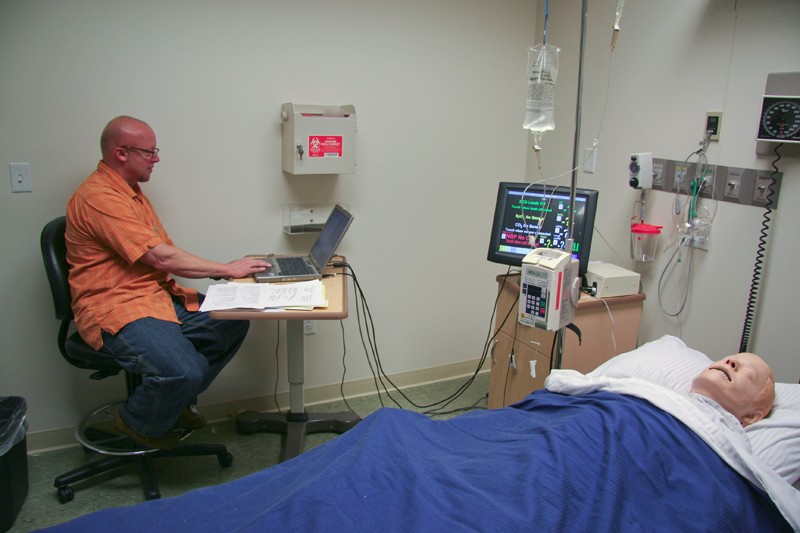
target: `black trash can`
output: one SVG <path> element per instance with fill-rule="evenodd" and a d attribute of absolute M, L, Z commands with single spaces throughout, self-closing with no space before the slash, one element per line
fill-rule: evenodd
<path fill-rule="evenodd" d="M 23 397 L 0 397 L 0 532 L 4 532 L 11 528 L 28 493 L 28 479 L 26 433 L 27 429 L 26 412 L 26 403 Z"/>

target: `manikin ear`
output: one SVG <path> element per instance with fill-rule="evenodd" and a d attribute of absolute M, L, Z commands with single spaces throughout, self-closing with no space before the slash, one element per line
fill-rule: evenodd
<path fill-rule="evenodd" d="M 763 412 L 760 410 L 755 410 L 749 413 L 748 413 L 742 417 L 741 422 L 742 426 L 745 427 L 756 422 L 757 422 L 763 418 Z"/>

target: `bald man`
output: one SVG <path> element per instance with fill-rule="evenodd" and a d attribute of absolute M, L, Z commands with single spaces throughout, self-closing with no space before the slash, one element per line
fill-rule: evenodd
<path fill-rule="evenodd" d="M 127 371 L 142 375 L 143 381 L 129 397 L 116 416 L 115 424 L 119 430 L 141 444 L 152 448 L 167 449 L 178 445 L 182 430 L 198 429 L 207 422 L 194 408 L 197 396 L 206 389 L 239 348 L 249 328 L 249 321 L 215 321 L 198 309 L 204 295 L 179 285 L 171 276 L 190 278 L 241 278 L 270 267 L 265 261 L 246 257 L 225 263 L 200 258 L 176 246 L 170 238 L 140 186 L 149 181 L 155 165 L 160 161 L 155 132 L 145 122 L 129 116 L 119 116 L 110 121 L 102 132 L 100 141 L 102 158 L 96 169 L 78 188 L 68 202 L 66 238 L 72 305 L 79 334 L 91 347 L 109 354 Z"/>
<path fill-rule="evenodd" d="M 715 401 L 726 410 L 735 416 L 744 427 L 756 422 L 767 416 L 771 410 L 775 399 L 775 383 L 771 369 L 763 359 L 753 353 L 741 353 L 724 358 L 712 364 L 698 375 L 692 383 L 691 392 L 701 394 Z"/>

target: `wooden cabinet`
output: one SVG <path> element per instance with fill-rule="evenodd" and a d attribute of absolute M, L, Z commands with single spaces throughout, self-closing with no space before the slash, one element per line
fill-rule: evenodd
<path fill-rule="evenodd" d="M 491 367 L 488 408 L 498 408 L 521 400 L 534 390 L 542 388 L 550 371 L 556 333 L 519 324 L 518 319 L 519 274 L 497 276 L 499 296 L 495 318 L 495 337 L 491 351 Z M 561 367 L 588 373 L 613 356 L 636 348 L 643 303 L 644 293 L 634 295 L 600 299 L 583 295 L 580 299 L 573 324 L 581 331 L 581 343 L 574 332 L 567 330 L 562 354 Z"/>

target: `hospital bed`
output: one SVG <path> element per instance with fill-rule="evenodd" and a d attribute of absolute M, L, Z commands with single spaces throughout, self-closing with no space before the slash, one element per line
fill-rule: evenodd
<path fill-rule="evenodd" d="M 667 336 L 614 358 L 586 376 L 570 370 L 554 370 L 545 390 L 536 391 L 518 404 L 497 410 L 473 411 L 448 420 L 434 420 L 414 412 L 386 407 L 368 416 L 352 430 L 289 461 L 226 484 L 195 490 L 180 496 L 96 512 L 55 527 L 51 531 L 338 531 L 788 531 L 800 529 L 800 493 L 792 486 L 800 476 L 800 385 L 777 384 L 775 406 L 769 417 L 741 431 L 718 423 L 688 392 L 693 377 L 711 362 L 706 356 L 685 346 L 679 339 Z"/>

